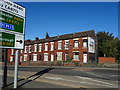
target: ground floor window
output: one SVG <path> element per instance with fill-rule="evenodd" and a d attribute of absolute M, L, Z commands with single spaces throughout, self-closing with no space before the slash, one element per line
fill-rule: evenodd
<path fill-rule="evenodd" d="M 37 61 L 37 54 L 33 54 L 33 61 Z"/>
<path fill-rule="evenodd" d="M 62 52 L 57 52 L 57 60 L 63 61 L 62 60 Z"/>
<path fill-rule="evenodd" d="M 42 60 L 42 55 L 39 55 L 39 60 Z"/>
<path fill-rule="evenodd" d="M 66 62 L 69 58 L 69 54 L 67 53 L 65 53 L 65 60 Z"/>
<path fill-rule="evenodd" d="M 13 57 L 10 57 L 10 62 L 14 61 L 13 60 Z"/>
<path fill-rule="evenodd" d="M 20 56 L 20 61 L 22 61 L 22 56 Z"/>
<path fill-rule="evenodd" d="M 44 53 L 44 61 L 48 61 L 48 53 Z"/>
<path fill-rule="evenodd" d="M 24 55 L 24 60 L 22 61 L 27 61 L 27 55 Z"/>
<path fill-rule="evenodd" d="M 79 53 L 77 52 L 75 52 L 73 56 L 73 60 L 79 60 Z"/>
<path fill-rule="evenodd" d="M 29 61 L 33 60 L 32 59 L 31 55 L 29 55 Z"/>

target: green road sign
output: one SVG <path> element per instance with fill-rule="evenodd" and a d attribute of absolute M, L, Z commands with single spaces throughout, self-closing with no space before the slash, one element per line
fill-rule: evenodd
<path fill-rule="evenodd" d="M 9 0 L 0 0 L 0 48 L 10 48 L 19 49 L 23 49 L 24 47 L 24 35 L 25 19 L 25 8 Z"/>
<path fill-rule="evenodd" d="M 4 46 L 9 47 L 14 47 L 15 45 L 15 36 L 16 35 L 12 34 L 1 32 L 0 35 L 0 45 L 6 47 Z"/>
<path fill-rule="evenodd" d="M 7 30 L 9 30 L 15 32 L 23 33 L 24 29 L 24 18 L 21 18 L 17 16 L 13 15 L 3 11 L 0 11 L 0 17 L 1 15 L 0 22 L 0 28 Z"/>

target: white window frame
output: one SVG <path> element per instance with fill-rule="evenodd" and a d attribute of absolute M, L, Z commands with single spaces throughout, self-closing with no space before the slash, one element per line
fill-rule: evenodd
<path fill-rule="evenodd" d="M 24 60 L 22 61 L 27 61 L 28 55 L 24 55 Z"/>
<path fill-rule="evenodd" d="M 69 53 L 65 53 L 65 62 L 67 59 L 67 54 L 69 58 Z"/>
<path fill-rule="evenodd" d="M 61 50 L 62 48 L 62 41 L 58 41 L 58 50 Z"/>
<path fill-rule="evenodd" d="M 29 45 L 29 52 L 27 53 L 31 53 L 32 51 L 32 47 L 33 46 Z"/>
<path fill-rule="evenodd" d="M 33 61 L 37 61 L 37 55 L 38 54 L 33 54 L 33 59 Z M 35 58 L 36 56 L 36 59 L 34 59 Z"/>
<path fill-rule="evenodd" d="M 44 53 L 44 61 L 48 61 L 48 53 Z"/>
<path fill-rule="evenodd" d="M 51 52 L 52 51 L 54 50 L 54 42 L 51 42 L 50 45 Z"/>
<path fill-rule="evenodd" d="M 79 40 L 74 40 L 74 48 L 78 48 L 79 46 Z M 76 41 L 77 41 L 77 42 L 76 43 Z"/>
<path fill-rule="evenodd" d="M 13 60 L 13 56 L 10 56 L 10 62 L 14 61 Z"/>
<path fill-rule="evenodd" d="M 22 56 L 20 56 L 20 61 L 22 61 Z"/>
<path fill-rule="evenodd" d="M 35 44 L 34 47 L 34 52 L 37 52 L 37 44 Z"/>
<path fill-rule="evenodd" d="M 42 44 L 39 44 L 39 52 L 42 52 Z"/>
<path fill-rule="evenodd" d="M 69 40 L 65 40 L 65 49 L 69 49 Z M 68 44 L 68 48 L 67 46 Z"/>
<path fill-rule="evenodd" d="M 27 53 L 27 46 L 25 46 L 24 53 Z"/>
<path fill-rule="evenodd" d="M 73 54 L 73 60 L 79 61 L 79 52 L 75 52 Z M 77 53 L 78 55 L 75 54 Z"/>
<path fill-rule="evenodd" d="M 57 52 L 57 61 L 62 61 L 62 52 Z"/>
<path fill-rule="evenodd" d="M 83 47 L 87 47 L 87 42 L 83 42 Z"/>
<path fill-rule="evenodd" d="M 15 54 L 14 53 L 14 49 L 11 49 L 11 55 Z"/>
<path fill-rule="evenodd" d="M 23 53 L 23 50 L 20 50 L 20 53 Z"/>
<path fill-rule="evenodd" d="M 43 51 L 48 51 L 48 43 L 45 43 L 45 50 Z"/>

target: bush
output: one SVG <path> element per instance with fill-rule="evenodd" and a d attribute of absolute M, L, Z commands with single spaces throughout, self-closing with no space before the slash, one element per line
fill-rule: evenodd
<path fill-rule="evenodd" d="M 73 57 L 71 57 L 71 58 L 65 61 L 62 62 L 66 63 L 71 63 L 73 59 Z"/>
<path fill-rule="evenodd" d="M 77 66 L 79 66 L 79 63 L 77 62 L 72 63 L 75 64 Z"/>

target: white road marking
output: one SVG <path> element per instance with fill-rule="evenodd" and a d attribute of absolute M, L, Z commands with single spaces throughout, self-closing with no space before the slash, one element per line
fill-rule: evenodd
<path fill-rule="evenodd" d="M 44 77 L 48 79 L 59 80 L 63 78 L 55 77 Z"/>
<path fill-rule="evenodd" d="M 73 80 L 65 79 L 57 77 L 46 77 L 44 78 L 55 80 L 59 80 L 71 82 L 77 83 L 88 84 L 93 85 L 104 86 L 114 88 L 112 87 L 116 88 L 119 86 L 115 85 L 106 85 L 93 83 L 83 82 Z"/>
<path fill-rule="evenodd" d="M 113 77 L 120 76 L 120 75 L 110 75 Z"/>
<path fill-rule="evenodd" d="M 85 79 L 97 82 L 109 85 L 116 86 L 114 87 L 118 86 L 110 83 L 109 83 L 97 80 L 90 78 L 82 77 L 78 76 L 74 76 L 80 78 L 81 79 Z"/>
<path fill-rule="evenodd" d="M 108 78 L 100 75 L 99 75 L 88 72 L 86 72 L 86 73 L 96 76 L 103 78 L 109 79 Z"/>

